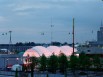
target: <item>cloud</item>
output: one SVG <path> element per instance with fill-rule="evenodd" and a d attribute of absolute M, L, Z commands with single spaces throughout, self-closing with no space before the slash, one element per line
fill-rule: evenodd
<path fill-rule="evenodd" d="M 21 1 L 17 3 L 11 4 L 10 3 L 9 7 L 13 7 L 13 11 L 24 11 L 28 10 L 26 11 L 30 10 L 34 10 L 37 9 L 35 10 L 39 9 L 37 10 L 41 9 L 45 9 L 58 8 L 66 8 L 66 4 L 67 2 L 71 4 L 72 2 L 73 1 L 63 0 L 50 0 L 52 1 L 44 0 L 40 1 L 42 0 L 37 1 L 39 0 L 33 0 L 35 1 L 31 0 L 30 2 L 26 0 L 25 3 L 23 0 L 21 3 Z"/>
<path fill-rule="evenodd" d="M 20 16 L 26 16 L 30 14 L 26 12 L 25 12 L 17 12 L 16 14 Z"/>
<path fill-rule="evenodd" d="M 26 3 L 21 4 L 23 3 L 16 5 L 15 6 L 13 10 L 14 11 L 23 11 L 31 9 L 46 9 L 50 8 L 50 5 L 48 5 L 41 3 L 38 4 Z"/>
<path fill-rule="evenodd" d="M 24 11 L 28 10 L 26 11 L 30 10 L 34 10 L 37 9 L 35 10 L 39 9 L 37 10 L 42 9 L 46 9 L 57 8 L 62 9 L 63 8 L 67 8 L 69 5 L 70 7 L 75 5 L 75 4 L 79 5 L 78 4 L 92 2 L 97 2 L 97 0 L 48 0 L 50 1 L 46 0 L 30 0 L 32 1 L 26 0 L 21 0 L 23 1 L 18 1 L 18 2 L 11 5 L 13 7 L 13 11 Z"/>
<path fill-rule="evenodd" d="M 45 31 L 48 33 L 48 37 L 51 30 L 50 26 L 51 24 L 51 16 L 53 19 L 53 23 L 54 27 L 53 31 L 61 31 L 61 30 L 65 31 L 72 32 L 72 19 L 74 16 L 75 20 L 75 25 L 78 38 L 76 38 L 80 41 L 81 41 L 80 38 L 83 37 L 84 37 L 84 40 L 88 39 L 91 36 L 87 36 L 83 35 L 85 34 L 89 35 L 89 31 L 93 30 L 91 29 L 97 30 L 99 23 L 99 19 L 100 21 L 103 17 L 102 12 L 103 14 L 103 6 L 102 8 L 103 3 L 101 2 L 100 4 L 100 0 L 11 0 L 11 2 L 7 0 L 6 1 L 2 0 L 3 2 L 1 6 L 0 4 L 1 14 L 0 19 L 0 23 L 4 21 L 8 21 L 8 19 L 11 21 L 4 24 L 4 22 L 2 25 L 4 29 L 2 29 L 2 31 L 9 30 L 13 30 L 14 35 L 18 37 L 19 38 L 15 38 L 15 41 L 19 39 L 22 40 L 27 40 L 29 39 L 34 40 L 35 36 L 34 38 L 31 37 L 41 33 L 38 32 Z M 64 40 L 56 36 L 54 37 L 58 40 L 60 40 L 60 39 L 64 41 Z M 12 25 L 17 25 L 14 27 L 12 27 Z M 38 39 L 37 39 L 36 41 L 42 41 Z M 63 36 L 61 37 L 65 37 L 64 33 Z M 21 39 L 20 37 L 19 35 L 21 35 Z M 31 38 L 28 38 L 29 37 Z M 49 37 L 48 38 L 49 40 Z"/>
<path fill-rule="evenodd" d="M 3 16 L 0 16 L 0 22 L 8 21 L 7 20 L 7 18 Z"/>

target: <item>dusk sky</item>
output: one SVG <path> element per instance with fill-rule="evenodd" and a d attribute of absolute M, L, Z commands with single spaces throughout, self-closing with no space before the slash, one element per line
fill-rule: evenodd
<path fill-rule="evenodd" d="M 72 43 L 72 22 L 73 16 L 75 19 L 75 42 L 83 43 L 84 42 L 88 40 L 90 41 L 92 40 L 96 40 L 96 33 L 99 29 L 101 25 L 101 20 L 103 20 L 103 1 L 99 0 L 0 0 L 0 44 L 3 43 L 3 44 L 8 43 L 9 43 L 9 34 L 7 35 L 2 35 L 2 33 L 5 33 L 11 30 L 12 32 L 12 43 L 21 42 L 27 42 L 46 43 L 50 43 L 51 41 L 51 31 L 53 32 L 53 41 L 64 42 Z M 52 25 L 54 25 L 51 30 L 51 21 L 52 19 Z M 40 35 L 43 33 L 44 33 L 44 35 Z M 93 34 L 92 32 L 93 30 Z"/>

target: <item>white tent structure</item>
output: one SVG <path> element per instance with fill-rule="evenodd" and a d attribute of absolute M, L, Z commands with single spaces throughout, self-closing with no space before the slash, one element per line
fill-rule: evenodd
<path fill-rule="evenodd" d="M 46 48 L 42 46 L 36 46 L 32 48 L 33 50 L 37 51 L 40 56 L 44 55 L 43 54 L 47 57 L 49 57 L 52 53 Z"/>
<path fill-rule="evenodd" d="M 73 48 L 69 46 L 60 46 L 62 47 L 56 46 L 50 46 L 46 48 L 47 47 L 40 46 L 36 46 L 32 48 L 25 51 L 23 55 L 23 57 L 28 57 L 29 54 L 29 57 L 34 57 L 32 56 L 39 57 L 43 55 L 43 54 L 47 57 L 51 56 L 53 53 L 58 56 L 59 56 L 60 53 L 63 53 L 67 56 L 71 56 L 73 52 Z M 75 52 L 77 52 L 77 49 L 74 49 Z"/>
<path fill-rule="evenodd" d="M 60 48 L 61 52 L 65 54 L 67 56 L 71 56 L 71 55 L 73 52 L 73 48 L 69 46 L 61 46 Z M 74 52 L 77 52 L 76 48 L 75 50 L 74 48 Z"/>
<path fill-rule="evenodd" d="M 17 68 L 17 71 L 22 71 L 22 66 L 18 64 L 14 64 L 16 65 L 13 65 L 11 69 L 12 71 L 16 71 Z"/>
<path fill-rule="evenodd" d="M 38 52 L 32 49 L 29 49 L 27 50 L 26 51 L 23 55 L 25 57 L 30 56 L 31 57 L 36 56 L 34 57 L 39 57 L 41 56 L 37 53 Z"/>
<path fill-rule="evenodd" d="M 59 47 L 57 46 L 50 46 L 46 48 L 53 54 L 57 55 L 58 56 L 59 55 L 61 51 Z"/>

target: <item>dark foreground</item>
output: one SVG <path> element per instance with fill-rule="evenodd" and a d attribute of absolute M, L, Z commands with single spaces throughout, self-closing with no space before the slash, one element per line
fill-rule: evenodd
<path fill-rule="evenodd" d="M 67 71 L 67 77 L 99 77 L 103 77 L 103 71 L 93 72 L 95 71 L 85 71 L 86 75 L 82 75 L 78 74 L 82 71 L 76 71 L 75 76 L 74 75 L 73 73 L 69 71 L 68 73 Z M 0 77 L 15 77 L 15 72 L 7 71 L 0 71 Z M 34 72 L 34 77 L 46 77 L 47 73 L 47 72 L 42 73 L 44 72 Z M 54 74 L 48 73 L 49 77 L 66 77 L 65 75 L 58 73 Z M 32 77 L 30 76 L 30 72 L 27 72 L 23 73 L 24 74 L 28 74 L 28 77 Z M 23 75 L 21 74 L 22 72 L 19 72 L 19 74 L 20 76 L 18 77 L 25 77 L 25 75 L 21 76 Z"/>

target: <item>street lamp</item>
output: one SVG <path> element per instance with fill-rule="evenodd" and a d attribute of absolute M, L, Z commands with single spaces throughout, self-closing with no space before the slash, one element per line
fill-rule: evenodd
<path fill-rule="evenodd" d="M 73 19 L 73 56 L 74 54 L 74 17 Z"/>
<path fill-rule="evenodd" d="M 7 59 L 7 67 L 8 65 L 8 61 L 9 59 L 7 57 L 6 61 Z"/>
<path fill-rule="evenodd" d="M 16 58 L 17 62 L 18 65 L 18 62 L 19 58 Z"/>
<path fill-rule="evenodd" d="M 11 53 L 11 43 L 12 45 L 11 35 L 12 31 L 9 31 L 10 35 L 9 44 L 9 49 Z"/>
<path fill-rule="evenodd" d="M 9 68 L 8 61 L 9 59 L 7 57 L 6 62 L 7 60 L 6 66 L 7 71 Z"/>
<path fill-rule="evenodd" d="M 52 27 L 53 29 L 54 25 L 52 25 L 52 17 L 51 19 L 51 44 L 52 46 L 53 38 L 53 32 Z"/>

